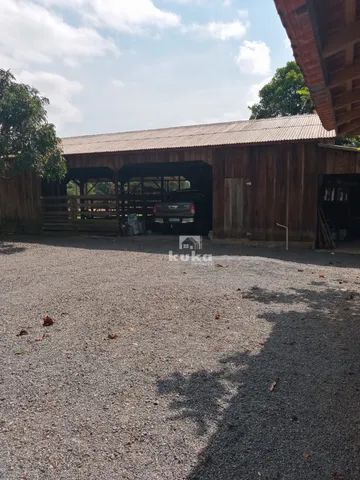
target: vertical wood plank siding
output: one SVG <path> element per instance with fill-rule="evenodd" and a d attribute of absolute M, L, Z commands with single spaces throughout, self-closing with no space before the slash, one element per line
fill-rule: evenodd
<path fill-rule="evenodd" d="M 316 143 L 296 143 L 286 144 L 215 149 L 213 162 L 214 172 L 214 232 L 217 237 L 234 237 L 234 229 L 228 227 L 224 220 L 228 209 L 224 189 L 226 178 L 244 178 L 243 210 L 244 214 L 242 233 L 236 236 L 258 240 L 274 241 L 283 239 L 285 233 L 275 225 L 277 223 L 289 225 L 290 240 L 313 242 L 316 236 L 318 191 L 318 179 L 321 174 L 343 174 L 360 173 L 360 153 L 318 147 Z"/>
<path fill-rule="evenodd" d="M 68 157 L 69 165 L 74 168 L 89 166 L 106 166 L 119 171 L 125 164 L 164 163 L 194 161 L 203 161 L 213 166 L 213 229 L 216 237 L 240 237 L 253 239 L 274 241 L 283 239 L 285 233 L 275 225 L 278 223 L 289 225 L 291 240 L 311 242 L 315 241 L 317 221 L 318 185 L 319 174 L 360 173 L 360 153 L 318 147 L 318 142 L 296 142 L 289 143 L 228 147 L 190 149 L 175 151 L 161 151 L 130 153 L 125 155 L 117 154 L 75 155 Z M 226 179 L 242 179 L 243 191 L 242 196 L 243 206 L 229 206 L 228 202 L 235 198 L 226 191 Z M 243 216 L 240 229 L 230 225 L 227 217 L 230 211 L 240 211 Z"/>
<path fill-rule="evenodd" d="M 360 173 L 360 153 L 319 147 L 315 142 L 290 143 L 229 147 L 205 148 L 127 153 L 80 155 L 67 156 L 69 168 L 108 167 L 116 172 L 130 164 L 185 162 L 204 161 L 213 167 L 213 229 L 216 237 L 238 237 L 271 241 L 283 239 L 284 233 L 275 223 L 288 224 L 290 231 L 290 239 L 298 241 L 315 241 L 316 231 L 319 175 L 327 174 L 345 174 Z M 28 231 L 37 230 L 40 220 L 40 202 L 41 188 L 40 181 L 28 172 L 10 181 L 0 180 L 0 232 L 6 224 L 16 225 L 18 230 Z M 233 218 L 239 214 L 241 219 Z M 237 205 L 229 205 L 230 201 Z"/>
<path fill-rule="evenodd" d="M 41 187 L 41 183 L 40 179 L 30 172 L 26 172 L 9 180 L 0 179 L 0 232 L 25 232 L 34 233 L 39 231 L 41 226 L 41 210 L 40 205 Z"/>

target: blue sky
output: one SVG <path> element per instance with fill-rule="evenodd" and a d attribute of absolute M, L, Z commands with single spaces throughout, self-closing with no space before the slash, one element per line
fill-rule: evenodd
<path fill-rule="evenodd" d="M 0 0 L 0 68 L 12 68 L 18 79 L 35 86 L 50 99 L 49 118 L 57 125 L 58 133 L 62 136 L 235 120 L 248 118 L 248 104 L 255 101 L 259 88 L 269 79 L 276 69 L 292 58 L 292 53 L 272 0 Z"/>

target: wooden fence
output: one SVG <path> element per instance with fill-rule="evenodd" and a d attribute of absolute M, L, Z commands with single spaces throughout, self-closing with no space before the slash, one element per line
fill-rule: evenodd
<path fill-rule="evenodd" d="M 125 223 L 128 215 L 135 213 L 144 219 L 148 227 L 150 226 L 153 213 L 153 208 L 155 204 L 161 201 L 161 196 L 148 195 L 120 194 L 106 196 L 102 195 L 76 196 L 47 196 L 41 198 L 42 212 L 42 223 L 44 231 L 70 231 L 79 232 L 114 233 L 118 232 L 122 223 Z"/>

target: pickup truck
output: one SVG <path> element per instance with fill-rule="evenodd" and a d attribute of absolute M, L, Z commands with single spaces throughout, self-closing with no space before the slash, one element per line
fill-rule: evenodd
<path fill-rule="evenodd" d="M 169 194 L 165 201 L 154 205 L 153 212 L 153 222 L 155 227 L 159 227 L 163 231 L 173 231 L 175 230 L 179 232 L 183 231 L 187 233 L 205 233 L 207 225 L 207 217 L 209 217 L 208 208 L 205 195 L 200 192 L 187 190 L 189 191 L 183 191 L 173 192 Z"/>

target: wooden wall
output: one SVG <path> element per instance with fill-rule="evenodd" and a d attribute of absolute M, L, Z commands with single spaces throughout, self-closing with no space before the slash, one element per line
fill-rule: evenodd
<path fill-rule="evenodd" d="M 277 227 L 276 223 L 290 226 L 290 240 L 314 242 L 317 228 L 318 181 L 322 174 L 360 173 L 360 153 L 319 147 L 318 142 L 312 143 L 297 142 L 295 143 L 233 147 L 197 148 L 183 150 L 142 152 L 125 154 L 102 154 L 69 156 L 68 161 L 71 168 L 80 168 L 88 166 L 106 166 L 114 170 L 119 170 L 124 166 L 129 164 L 203 161 L 213 166 L 213 228 L 216 237 L 232 237 L 274 241 L 284 239 L 284 231 Z"/>
<path fill-rule="evenodd" d="M 360 153 L 320 147 L 315 143 L 292 143 L 255 146 L 200 148 L 181 150 L 144 152 L 125 154 L 102 154 L 69 156 L 67 160 L 70 168 L 107 167 L 117 172 L 124 166 L 130 164 L 204 161 L 213 167 L 213 229 L 216 237 L 231 237 L 275 241 L 284 239 L 284 231 L 277 227 L 276 222 L 290 227 L 290 240 L 314 242 L 316 234 L 319 177 L 325 174 L 345 174 L 360 173 Z M 27 173 L 9 181 L 0 180 L 0 232 L 7 225 L 20 231 L 38 231 L 41 217 L 40 202 L 41 190 L 40 181 L 32 175 Z"/>
<path fill-rule="evenodd" d="M 213 161 L 214 187 L 213 193 L 214 213 L 214 231 L 217 237 L 240 237 L 258 240 L 276 241 L 284 238 L 284 231 L 275 225 L 278 223 L 289 226 L 290 240 L 315 242 L 317 222 L 318 188 L 321 174 L 345 174 L 360 173 L 360 153 L 349 151 L 324 148 L 312 143 L 295 143 L 218 149 L 214 152 Z M 232 216 L 243 222 L 240 229 L 238 224 L 229 222 L 229 202 L 235 198 L 239 199 L 232 206 Z M 228 189 L 232 183 L 236 191 Z M 229 179 L 237 180 L 231 183 Z"/>
<path fill-rule="evenodd" d="M 180 150 L 159 150 L 138 152 L 122 154 L 118 153 L 91 154 L 77 155 L 70 155 L 66 157 L 69 168 L 79 168 L 106 167 L 115 170 L 119 170 L 123 167 L 130 164 L 155 163 L 164 163 L 185 162 L 202 161 L 211 164 L 213 156 L 213 149 L 209 148 L 191 148 Z"/>
<path fill-rule="evenodd" d="M 41 227 L 41 211 L 40 206 L 41 184 L 40 179 L 30 172 L 26 172 L 9 180 L 0 179 L 0 233 L 8 232 L 11 233 L 20 233 L 25 232 L 34 233 L 39 231 Z"/>

